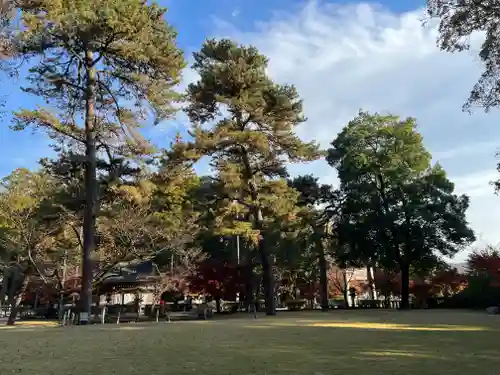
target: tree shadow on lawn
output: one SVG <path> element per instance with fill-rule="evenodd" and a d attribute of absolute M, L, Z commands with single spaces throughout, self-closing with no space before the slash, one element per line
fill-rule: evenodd
<path fill-rule="evenodd" d="M 224 322 L 181 322 L 169 324 L 106 325 L 102 326 L 62 328 L 41 328 L 33 330 L 8 330 L 0 332 L 0 345 L 4 348 L 1 363 L 2 372 L 39 373 L 50 375 L 100 375 L 171 374 L 180 375 L 201 372 L 205 375 L 254 374 L 260 375 L 309 374 L 314 375 L 351 374 L 355 371 L 365 374 L 402 374 L 409 375 L 460 374 L 473 370 L 475 375 L 491 375 L 496 373 L 500 362 L 500 352 L 497 343 L 498 332 L 489 327 L 474 331 L 459 331 L 460 326 L 448 327 L 444 330 L 409 330 L 408 325 L 386 329 L 373 325 L 368 329 L 358 322 L 357 327 L 335 325 L 318 327 L 307 321 L 296 321 L 293 326 L 283 319 L 265 319 Z"/>
<path fill-rule="evenodd" d="M 390 324 L 373 324 L 359 323 L 350 325 L 345 322 L 319 323 L 312 321 L 298 322 L 295 326 L 277 323 L 247 325 L 247 329 L 254 329 L 260 332 L 260 338 L 269 344 L 247 349 L 250 353 L 264 355 L 268 351 L 293 352 L 295 361 L 308 362 L 320 372 L 330 373 L 337 371 L 361 371 L 373 374 L 383 374 L 400 373 L 403 369 L 405 374 L 460 374 L 473 369 L 476 375 L 493 374 L 500 364 L 500 351 L 497 345 L 498 330 L 482 326 L 447 325 L 441 324 L 430 325 Z M 274 337 L 296 337 L 289 345 L 275 348 Z"/>

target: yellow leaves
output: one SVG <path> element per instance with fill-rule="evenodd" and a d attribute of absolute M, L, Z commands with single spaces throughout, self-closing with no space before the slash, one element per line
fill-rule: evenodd
<path fill-rule="evenodd" d="M 221 180 L 225 182 L 225 187 L 228 189 L 235 189 L 242 188 L 242 175 L 241 166 L 237 164 L 227 163 L 222 163 L 218 165 L 220 171 L 219 173 Z"/>
<path fill-rule="evenodd" d="M 44 59 L 35 63 L 29 73 L 30 92 L 47 100 L 54 100 L 58 108 L 70 107 L 61 110 L 65 116 L 79 106 L 85 91 L 85 74 L 91 67 L 98 70 L 97 98 L 108 103 L 102 112 L 110 111 L 109 97 L 113 97 L 113 102 L 134 101 L 141 110 L 162 119 L 174 112 L 172 104 L 178 98 L 173 89 L 180 81 L 182 69 L 185 65 L 182 52 L 176 45 L 176 33 L 164 20 L 165 9 L 147 3 L 141 0 L 40 0 L 42 11 L 29 0 L 20 0 L 21 19 L 24 25 L 17 34 L 19 48 L 19 52 L 29 58 L 43 54 Z M 94 61 L 85 62 L 86 50 L 92 50 Z M 53 121 L 53 130 L 59 130 Z"/>
<path fill-rule="evenodd" d="M 30 110 L 22 109 L 14 113 L 14 124 L 10 128 L 16 131 L 26 130 L 29 126 L 35 129 L 43 129 L 53 138 L 57 138 L 58 136 L 63 135 L 80 142 L 84 142 L 83 131 L 75 123 L 69 122 L 63 122 L 54 114 L 42 108 L 39 108 L 35 110 Z"/>
<path fill-rule="evenodd" d="M 217 218 L 216 223 L 215 229 L 214 231 L 215 235 L 224 236 L 239 236 L 251 242 L 256 243 L 260 240 L 260 231 L 253 229 L 251 223 L 240 221 L 231 223 L 234 225 L 229 225 L 222 220 L 222 218 Z"/>
<path fill-rule="evenodd" d="M 119 196 L 127 202 L 132 203 L 138 205 L 144 205 L 149 203 L 156 188 L 155 184 L 148 180 L 142 179 L 137 184 L 133 185 L 120 185 L 111 187 L 110 190 L 115 192 Z"/>
<path fill-rule="evenodd" d="M 47 241 L 45 230 L 40 219 L 41 210 L 43 201 L 47 198 L 53 187 L 52 182 L 47 176 L 40 173 L 34 173 L 24 169 L 18 169 L 10 175 L 2 180 L 2 185 L 3 189 L 0 193 L 0 224 L 3 230 L 1 238 L 2 242 L 2 246 L 12 252 L 23 253 L 38 246 L 42 246 L 45 240 Z"/>

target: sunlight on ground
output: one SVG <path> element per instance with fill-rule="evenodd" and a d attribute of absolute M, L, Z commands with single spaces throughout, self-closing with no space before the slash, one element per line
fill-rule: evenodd
<path fill-rule="evenodd" d="M 422 331 L 460 331 L 464 332 L 483 331 L 488 330 L 488 327 L 470 326 L 419 326 L 399 324 L 368 323 L 360 322 L 323 322 L 319 323 L 311 323 L 307 326 L 319 327 L 348 328 L 386 330 Z"/>
<path fill-rule="evenodd" d="M 270 318 L 260 313 L 256 320 L 244 314 L 217 317 L 209 321 L 110 324 L 53 328 L 45 322 L 25 322 L 0 333 L 0 345 L 3 349 L 3 360 L 0 373 L 37 374 L 43 369 L 47 375 L 107 375 L 111 374 L 130 375 L 187 375 L 202 373 L 206 375 L 263 375 L 365 374 L 376 375 L 404 374 L 409 375 L 448 375 L 472 372 L 476 375 L 492 375 L 500 366 L 500 348 L 498 344 L 498 332 L 500 325 L 500 316 L 487 316 L 483 313 L 447 311 L 415 311 L 405 312 L 372 310 L 368 311 L 347 311 L 282 313 Z"/>
<path fill-rule="evenodd" d="M 337 328 L 365 329 L 374 330 L 387 330 L 410 331 L 450 331 L 465 332 L 486 331 L 491 329 L 487 327 L 477 326 L 453 325 L 417 325 L 397 324 L 377 323 L 354 321 L 347 322 L 343 321 L 325 321 L 313 323 L 311 322 L 308 323 L 304 322 L 298 321 L 295 323 L 284 323 L 280 322 L 256 325 L 246 325 L 250 328 L 261 328 L 284 327 L 314 327 Z"/>
<path fill-rule="evenodd" d="M 116 329 L 132 331 L 142 330 L 146 327 L 135 326 L 119 325 L 117 325 L 117 326 L 113 328 Z"/>
<path fill-rule="evenodd" d="M 383 357 L 399 357 L 420 358 L 436 358 L 436 356 L 428 354 L 424 354 L 412 352 L 400 351 L 368 351 L 366 352 L 360 352 L 359 354 L 368 356 Z"/>
<path fill-rule="evenodd" d="M 52 321 L 17 321 L 14 326 L 0 325 L 0 329 L 10 329 L 32 327 L 58 327 L 60 326 L 58 322 Z"/>

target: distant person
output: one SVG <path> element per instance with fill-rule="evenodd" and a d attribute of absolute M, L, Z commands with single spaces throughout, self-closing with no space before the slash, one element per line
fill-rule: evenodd
<path fill-rule="evenodd" d="M 251 314 L 255 320 L 257 317 L 257 302 L 255 297 L 253 297 L 250 301 L 250 302 L 247 309 L 250 316 Z"/>

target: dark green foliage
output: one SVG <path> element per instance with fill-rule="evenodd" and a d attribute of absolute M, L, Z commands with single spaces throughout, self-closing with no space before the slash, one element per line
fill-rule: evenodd
<path fill-rule="evenodd" d="M 475 240 L 474 235 L 464 216 L 469 204 L 468 197 L 455 195 L 453 185 L 439 165 L 431 166 L 429 153 L 424 149 L 421 137 L 416 130 L 415 119 L 400 120 L 397 116 L 362 113 L 350 122 L 333 142 L 327 161 L 338 169 L 343 197 L 342 211 L 338 221 L 339 243 L 348 247 L 345 256 L 361 263 L 374 262 L 387 269 L 400 270 L 402 279 L 402 307 L 408 307 L 408 289 L 410 269 L 428 269 L 433 267 L 442 255 L 451 257 Z"/>
<path fill-rule="evenodd" d="M 487 111 L 500 105 L 500 66 L 499 62 L 500 48 L 500 35 L 498 29 L 500 18 L 499 6 L 496 1 L 488 0 L 427 0 L 427 12 L 429 17 L 439 19 L 439 29 L 438 46 L 443 50 L 449 52 L 456 52 L 469 51 L 471 47 L 471 39 L 485 35 L 478 55 L 485 69 L 472 89 L 469 97 L 463 108 L 469 110 L 476 105 Z M 494 181 L 496 192 L 500 190 L 500 181 Z M 497 164 L 497 171 L 500 171 L 500 164 Z"/>
<path fill-rule="evenodd" d="M 328 283 L 327 274 L 328 268 L 327 255 L 333 255 L 331 249 L 336 245 L 331 232 L 332 222 L 332 213 L 338 206 L 338 192 L 334 191 L 331 186 L 319 184 L 318 179 L 310 175 L 296 177 L 289 182 L 290 186 L 299 192 L 299 198 L 297 205 L 301 208 L 299 215 L 303 227 L 299 237 L 305 241 L 304 247 L 310 246 L 313 252 L 318 264 L 321 306 L 324 310 L 328 310 Z"/>
<path fill-rule="evenodd" d="M 266 241 L 265 230 L 277 221 L 285 220 L 293 214 L 297 193 L 286 184 L 286 163 L 313 160 L 320 156 L 316 144 L 302 142 L 294 133 L 294 127 L 303 122 L 302 103 L 293 86 L 275 84 L 266 74 L 267 59 L 252 47 L 239 46 L 230 40 L 208 40 L 202 47 L 201 51 L 195 54 L 193 67 L 200 76 L 200 81 L 189 86 L 187 96 L 189 105 L 186 111 L 193 123 L 192 136 L 195 140 L 176 147 L 173 152 L 196 161 L 203 156 L 211 156 L 211 167 L 217 172 L 215 177 L 219 195 L 213 206 L 215 220 L 214 228 L 220 235 L 239 235 L 253 242 L 259 250 L 264 273 L 264 280 L 268 313 L 274 314 L 274 295 L 270 255 L 271 251 Z"/>
<path fill-rule="evenodd" d="M 439 19 L 439 28 L 438 47 L 448 52 L 470 51 L 472 35 L 476 36 L 480 33 L 484 33 L 485 37 L 479 52 L 479 56 L 485 67 L 484 71 L 472 90 L 469 98 L 463 107 L 469 109 L 475 105 L 482 107 L 487 111 L 500 104 L 500 82 L 499 78 L 500 68 L 498 61 L 500 50 L 500 37 L 498 31 L 498 24 L 500 20 L 500 14 L 496 1 L 488 0 L 427 0 L 427 12 L 430 17 Z"/>
<path fill-rule="evenodd" d="M 21 31 L 16 34 L 15 46 L 18 54 L 32 63 L 24 90 L 43 99 L 52 106 L 50 111 L 45 109 L 21 110 L 16 114 L 15 130 L 23 130 L 29 127 L 45 131 L 58 144 L 82 151 L 75 153 L 83 156 L 85 171 L 85 202 L 83 216 L 83 276 L 81 303 L 84 312 L 88 313 L 90 307 L 92 268 L 90 257 L 96 246 L 96 219 L 99 214 L 99 193 L 98 170 L 99 154 L 117 151 L 123 155 L 143 155 L 151 152 L 150 146 L 138 133 L 141 121 L 145 120 L 147 112 L 155 112 L 156 120 L 164 118 L 172 112 L 172 101 L 178 97 L 171 89 L 179 82 L 181 70 L 184 66 L 182 53 L 175 44 L 176 32 L 163 20 L 166 10 L 154 4 L 150 5 L 141 0 L 71 0 L 20 0 L 18 4 L 22 24 Z"/>

